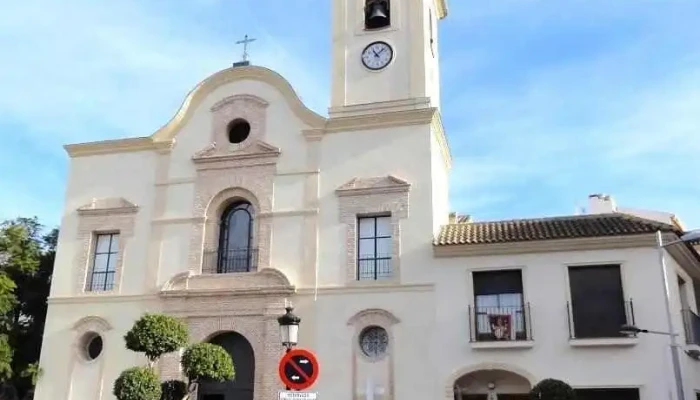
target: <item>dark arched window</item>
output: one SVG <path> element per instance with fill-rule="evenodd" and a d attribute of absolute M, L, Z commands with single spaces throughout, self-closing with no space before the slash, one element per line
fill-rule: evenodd
<path fill-rule="evenodd" d="M 232 204 L 226 208 L 222 214 L 220 226 L 219 245 L 217 273 L 248 272 L 256 269 L 257 253 L 253 246 L 254 209 L 250 203 L 245 201 L 239 201 Z"/>

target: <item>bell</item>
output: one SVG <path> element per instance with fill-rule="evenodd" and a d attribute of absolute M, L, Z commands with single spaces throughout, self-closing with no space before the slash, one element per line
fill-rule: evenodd
<path fill-rule="evenodd" d="M 368 4 L 368 11 L 366 14 L 366 22 L 365 24 L 367 29 L 375 29 L 385 27 L 390 25 L 390 19 L 388 15 L 387 5 L 385 1 L 376 1 Z"/>

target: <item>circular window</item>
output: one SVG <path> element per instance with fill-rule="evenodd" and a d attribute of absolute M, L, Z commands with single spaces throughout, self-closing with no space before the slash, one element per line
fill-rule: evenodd
<path fill-rule="evenodd" d="M 103 350 L 103 341 L 102 337 L 98 333 L 91 332 L 84 335 L 82 342 L 82 349 L 83 355 L 86 360 L 90 361 L 94 360 L 100 356 Z"/>
<path fill-rule="evenodd" d="M 387 331 L 383 328 L 376 326 L 372 326 L 364 329 L 361 333 L 359 339 L 362 352 L 367 356 L 374 359 L 381 357 L 386 353 L 389 340 Z"/>
<path fill-rule="evenodd" d="M 251 128 L 249 123 L 242 119 L 236 119 L 229 123 L 228 128 L 228 138 L 229 142 L 234 144 L 238 144 L 242 142 L 247 139 L 250 133 Z"/>

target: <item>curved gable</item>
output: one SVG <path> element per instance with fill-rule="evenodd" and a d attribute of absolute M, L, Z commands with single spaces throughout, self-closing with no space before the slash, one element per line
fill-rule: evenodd
<path fill-rule="evenodd" d="M 288 81 L 279 74 L 267 68 L 258 66 L 247 66 L 245 67 L 233 67 L 222 70 L 210 76 L 198 84 L 193 90 L 189 92 L 179 109 L 172 119 L 150 136 L 144 137 L 101 141 L 68 145 L 64 146 L 70 157 L 74 157 L 123 152 L 153 150 L 167 150 L 174 144 L 176 134 L 187 122 L 204 99 L 221 86 L 238 81 L 248 80 L 262 82 L 276 89 L 283 97 L 294 114 L 304 123 L 313 129 L 324 128 L 327 119 L 305 106 Z"/>
<path fill-rule="evenodd" d="M 244 67 L 233 67 L 218 72 L 204 80 L 188 94 L 179 110 L 169 122 L 154 133 L 151 137 L 153 141 L 159 142 L 172 140 L 179 129 L 189 118 L 205 98 L 220 86 L 237 81 L 248 80 L 263 82 L 277 89 L 285 99 L 296 116 L 306 124 L 313 128 L 322 128 L 326 122 L 325 118 L 317 114 L 305 106 L 298 96 L 289 82 L 277 73 L 267 68 L 256 66 L 248 66 Z"/>

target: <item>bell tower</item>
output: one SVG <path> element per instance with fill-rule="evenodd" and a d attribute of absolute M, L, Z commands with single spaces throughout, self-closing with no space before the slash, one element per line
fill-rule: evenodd
<path fill-rule="evenodd" d="M 438 46 L 437 23 L 447 15 L 446 0 L 333 0 L 332 43 L 332 88 L 330 116 L 342 116 L 433 107 L 440 106 Z"/>

